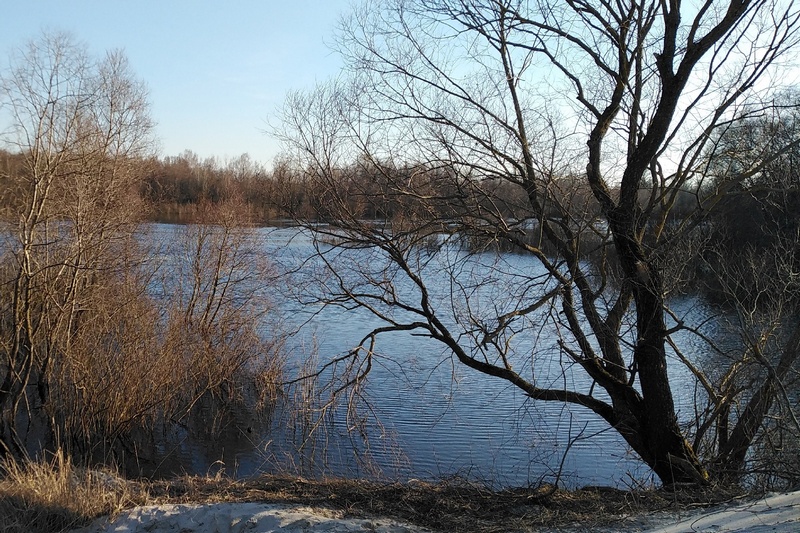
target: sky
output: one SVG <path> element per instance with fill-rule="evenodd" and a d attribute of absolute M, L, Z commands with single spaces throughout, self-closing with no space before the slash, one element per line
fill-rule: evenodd
<path fill-rule="evenodd" d="M 340 60 L 330 47 L 339 18 L 350 10 L 349 0 L 37 0 L 4 0 L 0 13 L 0 69 L 7 69 L 9 53 L 49 31 L 66 31 L 88 46 L 93 55 L 101 56 L 109 49 L 123 49 L 133 71 L 149 88 L 152 117 L 155 121 L 161 156 L 173 156 L 190 149 L 201 157 L 234 158 L 244 153 L 269 166 L 279 151 L 277 143 L 266 134 L 270 122 L 275 123 L 278 110 L 288 91 L 306 89 L 333 76 L 341 67 Z"/>

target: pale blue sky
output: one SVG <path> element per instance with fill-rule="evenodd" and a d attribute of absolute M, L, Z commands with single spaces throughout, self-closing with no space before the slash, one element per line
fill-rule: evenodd
<path fill-rule="evenodd" d="M 329 48 L 338 19 L 349 10 L 350 0 L 127 0 L 4 0 L 0 13 L 0 68 L 6 68 L 10 51 L 49 30 L 70 32 L 98 55 L 109 49 L 123 48 L 136 74 L 149 86 L 152 115 L 156 122 L 162 155 L 176 155 L 188 148 L 203 157 L 235 157 L 246 152 L 259 161 L 270 165 L 278 147 L 263 132 L 289 90 L 307 88 L 334 75 L 340 67 L 340 60 Z"/>

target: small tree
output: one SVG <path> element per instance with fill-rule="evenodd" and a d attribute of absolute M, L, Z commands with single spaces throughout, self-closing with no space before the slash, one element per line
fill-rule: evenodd
<path fill-rule="evenodd" d="M 744 104 L 770 106 L 762 80 L 785 62 L 797 43 L 798 11 L 792 2 L 737 0 L 684 5 L 679 2 L 524 2 L 517 0 L 395 0 L 376 7 L 365 6 L 343 23 L 337 46 L 349 68 L 346 76 L 309 94 L 293 94 L 287 100 L 282 138 L 316 191 L 323 217 L 334 229 L 316 228 L 323 238 L 317 252 L 334 275 L 322 285 L 326 303 L 366 308 L 386 323 L 365 336 L 364 343 L 350 354 L 357 385 L 368 371 L 377 338 L 387 331 L 411 331 L 440 341 L 461 364 L 519 387 L 534 400 L 566 402 L 590 409 L 615 429 L 664 483 L 706 481 L 709 473 L 679 424 L 667 370 L 670 353 L 680 352 L 674 333 L 699 330 L 682 316 L 669 325 L 669 296 L 692 269 L 683 250 L 719 196 L 701 196 L 705 155 L 716 130 L 740 120 Z M 342 191 L 343 169 L 358 161 L 366 175 L 379 175 L 394 204 L 413 206 L 382 225 L 362 221 Z M 499 258 L 490 266 L 497 275 L 484 274 L 486 258 L 461 245 L 465 240 L 484 246 L 499 242 L 536 262 L 519 272 Z M 727 182 L 740 184 L 782 153 L 783 147 L 736 170 Z M 565 371 L 557 380 L 547 373 L 546 364 L 557 357 Z M 499 202 L 496 183 L 503 183 L 518 192 Z M 544 327 L 558 335 L 552 344 L 536 334 Z M 437 293 L 433 279 L 449 281 L 447 294 Z M 415 172 L 389 172 L 385 160 Z M 684 358 L 700 381 L 704 373 Z M 378 202 L 364 190 L 363 203 Z M 677 204 L 682 216 L 671 216 Z"/>

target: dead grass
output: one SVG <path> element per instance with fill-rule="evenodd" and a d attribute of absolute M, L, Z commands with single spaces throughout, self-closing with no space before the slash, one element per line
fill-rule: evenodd
<path fill-rule="evenodd" d="M 148 499 L 146 488 L 140 484 L 124 480 L 107 470 L 93 470 L 76 467 L 62 452 L 57 452 L 50 461 L 21 463 L 9 459 L 0 463 L 0 516 L 4 518 L 0 523 L 0 533 L 61 532 L 82 526 L 99 516 L 116 514 L 124 509 L 145 504 Z"/>
<path fill-rule="evenodd" d="M 418 481 L 391 483 L 336 479 L 315 481 L 286 476 L 266 476 L 242 482 L 220 477 L 185 477 L 169 481 L 137 482 L 123 480 L 110 471 L 77 468 L 60 452 L 51 461 L 23 466 L 10 461 L 1 465 L 0 492 L 0 532 L 62 532 L 84 526 L 98 516 L 116 514 L 125 509 L 141 505 L 176 503 L 264 502 L 302 505 L 337 511 L 351 517 L 388 517 L 435 531 L 470 531 L 481 533 L 512 531 L 569 530 L 624 529 L 632 520 L 664 511 L 673 512 L 691 507 L 711 505 L 738 496 L 738 492 L 719 489 L 700 489 L 629 491 L 597 487 L 567 491 L 548 486 L 493 491 L 479 484 L 453 479 L 432 483 Z"/>
<path fill-rule="evenodd" d="M 673 511 L 727 501 L 739 493 L 721 489 L 684 489 L 677 491 L 629 491 L 597 487 L 568 491 L 549 486 L 498 491 L 490 490 L 481 485 L 457 479 L 432 483 L 417 481 L 406 483 L 378 483 L 359 480 L 340 480 L 310 481 L 292 477 L 269 476 L 246 481 L 194 477 L 152 484 L 150 488 L 151 502 L 158 503 L 266 502 L 307 505 L 344 511 L 348 517 L 388 517 L 436 531 L 470 531 L 480 533 L 551 530 L 578 526 L 582 529 L 621 528 L 631 517 L 651 515 L 658 512 Z"/>

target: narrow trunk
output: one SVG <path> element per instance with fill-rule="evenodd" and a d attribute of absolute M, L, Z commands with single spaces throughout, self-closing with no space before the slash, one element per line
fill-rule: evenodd
<path fill-rule="evenodd" d="M 784 346 L 777 367 L 772 368 L 767 360 L 763 362 L 768 368 L 769 374 L 763 383 L 750 399 L 730 434 L 725 433 L 725 439 L 720 441 L 720 447 L 717 457 L 714 462 L 719 475 L 734 482 L 738 482 L 744 471 L 747 454 L 754 440 L 773 404 L 776 396 L 780 391 L 781 384 L 800 356 L 800 323 L 798 323 Z M 725 421 L 727 425 L 727 416 Z"/>

